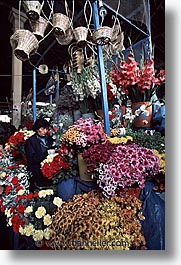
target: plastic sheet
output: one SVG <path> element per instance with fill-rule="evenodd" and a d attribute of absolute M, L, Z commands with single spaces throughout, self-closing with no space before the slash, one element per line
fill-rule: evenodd
<path fill-rule="evenodd" d="M 153 189 L 154 184 L 147 182 L 146 181 L 144 189 L 142 191 L 140 196 L 140 200 L 143 201 L 142 212 L 145 217 L 145 221 L 141 221 L 142 225 L 142 227 L 146 242 L 146 246 L 148 250 L 165 250 L 165 201 L 160 198 L 152 189 Z"/>

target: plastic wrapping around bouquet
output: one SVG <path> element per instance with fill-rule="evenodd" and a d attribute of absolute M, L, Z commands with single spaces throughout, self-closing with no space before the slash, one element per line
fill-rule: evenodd
<path fill-rule="evenodd" d="M 80 110 L 74 110 L 73 112 L 74 122 L 80 119 L 81 118 L 81 114 Z"/>
<path fill-rule="evenodd" d="M 59 197 L 62 198 L 63 201 L 69 201 L 67 200 L 72 199 L 75 194 L 76 190 L 76 183 L 74 178 L 70 178 L 66 180 L 62 180 L 62 181 L 58 183 L 57 188 L 57 192 Z"/>
<path fill-rule="evenodd" d="M 138 128 L 149 128 L 151 127 L 152 113 L 152 103 L 150 102 L 136 102 L 132 104 L 132 107 L 133 115 L 135 115 L 135 111 L 141 109 L 139 108 L 143 105 L 146 105 L 146 109 L 149 113 L 148 117 L 144 112 L 141 112 L 139 116 L 135 117 L 135 119 L 133 121 L 133 127 Z"/>
<path fill-rule="evenodd" d="M 79 155 L 78 153 L 78 161 L 79 175 L 81 180 L 88 181 L 93 181 L 90 176 L 90 175 L 87 171 L 87 166 L 84 160 L 83 159 L 81 152 Z"/>

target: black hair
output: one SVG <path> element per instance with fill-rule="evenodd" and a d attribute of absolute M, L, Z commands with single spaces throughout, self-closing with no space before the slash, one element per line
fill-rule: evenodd
<path fill-rule="evenodd" d="M 49 122 L 45 119 L 44 118 L 40 118 L 36 120 L 33 126 L 33 130 L 36 132 L 38 130 L 42 127 L 43 128 L 49 128 L 50 126 Z"/>

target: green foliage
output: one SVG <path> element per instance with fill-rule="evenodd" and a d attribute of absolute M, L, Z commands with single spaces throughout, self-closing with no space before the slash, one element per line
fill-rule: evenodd
<path fill-rule="evenodd" d="M 150 149 L 154 149 L 161 153 L 165 152 L 165 137 L 160 134 L 162 133 L 156 132 L 152 135 L 146 133 L 142 130 L 141 129 L 137 131 L 133 131 L 132 129 L 127 129 L 125 134 L 133 137 L 133 141 L 139 145 Z"/>

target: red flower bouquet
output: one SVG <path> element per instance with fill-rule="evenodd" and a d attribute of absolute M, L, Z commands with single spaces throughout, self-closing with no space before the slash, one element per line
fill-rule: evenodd
<path fill-rule="evenodd" d="M 73 149 L 71 149 L 62 144 L 62 146 L 58 149 L 56 153 L 52 155 L 48 155 L 46 159 L 41 163 L 41 170 L 44 176 L 48 178 L 49 179 L 53 179 L 53 183 L 55 184 L 59 182 L 64 179 L 67 179 L 71 177 L 76 176 L 77 172 L 76 167 L 77 162 L 76 161 L 75 155 L 73 151 Z"/>
<path fill-rule="evenodd" d="M 162 84 L 165 80 L 165 72 L 164 70 L 160 70 L 160 72 L 155 76 L 154 66 L 154 62 L 152 59 L 148 61 L 145 61 L 141 69 L 131 53 L 128 56 L 128 60 L 127 62 L 123 60 L 120 63 L 120 68 L 115 68 L 117 67 L 113 66 L 113 70 L 110 72 L 110 76 L 112 80 L 112 81 L 118 88 L 121 87 L 123 93 L 124 93 L 129 96 L 130 100 L 131 98 L 132 103 L 137 102 L 150 101 L 151 98 L 154 93 L 156 93 L 156 88 Z"/>

